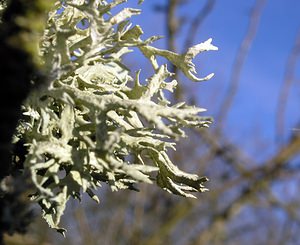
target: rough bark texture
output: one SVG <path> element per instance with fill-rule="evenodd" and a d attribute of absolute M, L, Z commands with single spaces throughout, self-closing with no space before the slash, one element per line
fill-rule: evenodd
<path fill-rule="evenodd" d="M 9 2 L 7 8 L 3 11 L 2 22 L 0 28 L 0 65 L 1 69 L 0 98 L 0 109 L 1 113 L 0 118 L 0 182 L 0 244 L 3 244 L 3 233 L 11 234 L 15 232 L 25 232 L 26 228 L 30 221 L 32 215 L 22 197 L 25 191 L 23 179 L 18 176 L 18 170 L 13 167 L 11 154 L 13 150 L 11 142 L 14 131 L 21 114 L 21 102 L 28 96 L 29 92 L 33 89 L 32 80 L 41 80 L 41 76 L 36 74 L 38 69 L 35 66 L 32 55 L 25 48 L 23 43 L 27 41 L 25 35 L 31 32 L 30 27 L 25 27 L 20 18 L 26 18 L 29 7 L 31 12 L 36 10 L 40 10 L 36 5 L 38 1 L 30 0 L 14 0 Z"/>

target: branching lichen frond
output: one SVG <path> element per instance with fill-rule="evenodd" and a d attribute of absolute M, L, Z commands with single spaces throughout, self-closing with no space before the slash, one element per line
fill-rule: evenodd
<path fill-rule="evenodd" d="M 19 124 L 16 141 L 22 139 L 26 141 L 28 152 L 23 168 L 29 172 L 36 189 L 31 198 L 39 203 L 43 211 L 43 216 L 51 227 L 63 233 L 64 229 L 59 226 L 61 216 L 70 197 L 80 199 L 81 193 L 86 192 L 93 200 L 100 202 L 94 192 L 103 183 L 107 183 L 113 191 L 121 189 L 136 189 L 135 184 L 140 182 L 151 183 L 155 180 L 159 186 L 168 192 L 187 197 L 195 197 L 190 192 L 202 192 L 207 190 L 203 185 L 207 178 L 181 171 L 172 162 L 167 154 L 169 150 L 175 149 L 175 140 L 185 136 L 183 127 L 208 127 L 211 122 L 210 118 L 198 116 L 204 109 L 182 103 L 173 106 L 164 95 L 164 90 L 173 91 L 178 81 L 169 81 L 173 74 L 169 72 L 166 64 L 159 64 L 155 56 L 163 56 L 179 68 L 191 80 L 200 81 L 209 79 L 212 75 L 202 78 L 197 77 L 192 59 L 200 52 L 218 49 L 211 44 L 211 39 L 189 49 L 185 54 L 181 55 L 151 46 L 159 37 L 152 37 L 146 40 L 141 39 L 142 27 L 129 25 L 129 18 L 140 13 L 138 9 L 126 8 L 114 16 L 110 13 L 110 9 L 126 1 L 87 1 L 73 0 L 57 5 L 58 10 L 49 14 L 48 25 L 41 43 L 41 54 L 52 80 L 49 85 L 31 94 L 24 105 L 24 120 Z M 139 70 L 133 79 L 122 59 L 125 54 L 132 52 L 131 47 L 138 47 L 151 62 L 154 72 L 144 84 L 140 82 Z"/>

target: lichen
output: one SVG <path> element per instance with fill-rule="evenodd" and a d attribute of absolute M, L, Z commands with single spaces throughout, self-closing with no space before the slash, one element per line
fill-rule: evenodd
<path fill-rule="evenodd" d="M 50 226 L 63 234 L 65 230 L 59 226 L 61 216 L 70 197 L 79 199 L 84 191 L 96 202 L 100 202 L 94 192 L 103 183 L 107 183 L 113 191 L 121 189 L 137 189 L 136 184 L 140 182 L 151 183 L 156 182 L 158 186 L 171 193 L 187 197 L 195 197 L 190 192 L 203 192 L 207 190 L 203 185 L 208 179 L 194 174 L 190 174 L 180 170 L 173 164 L 168 155 L 169 150 L 175 150 L 175 141 L 185 136 L 184 127 L 208 127 L 212 118 L 198 116 L 205 109 L 187 105 L 183 103 L 172 105 L 163 94 L 165 90 L 173 92 L 178 82 L 172 79 L 173 74 L 169 72 L 166 64 L 159 64 L 155 56 L 163 56 L 180 69 L 189 78 L 196 81 L 209 79 L 211 75 L 202 79 L 196 77 L 192 59 L 201 52 L 218 49 L 211 44 L 211 39 L 188 50 L 186 54 L 181 55 L 168 51 L 155 48 L 151 44 L 160 37 L 152 37 L 146 40 L 141 40 L 142 28 L 129 23 L 129 18 L 140 13 L 138 9 L 125 8 L 118 14 L 112 16 L 110 9 L 126 1 L 118 0 L 109 2 L 96 0 L 92 1 L 73 0 L 58 4 L 56 11 L 50 12 L 47 27 L 42 38 L 40 51 L 42 60 L 50 75 L 48 84 L 31 94 L 23 106 L 24 118 L 20 122 L 15 138 L 15 143 L 21 139 L 26 141 L 27 153 L 23 171 L 29 172 L 36 190 L 32 197 L 42 208 L 44 217 Z M 122 59 L 124 55 L 132 51 L 131 47 L 137 47 L 149 60 L 153 68 L 153 75 L 144 82 L 140 81 L 140 69 L 134 78 Z"/>

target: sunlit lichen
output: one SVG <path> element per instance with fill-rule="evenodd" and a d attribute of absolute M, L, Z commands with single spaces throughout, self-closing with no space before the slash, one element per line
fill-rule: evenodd
<path fill-rule="evenodd" d="M 28 152 L 23 168 L 29 172 L 36 189 L 31 198 L 39 203 L 43 211 L 43 216 L 51 227 L 63 233 L 64 229 L 58 226 L 67 201 L 71 197 L 80 199 L 82 191 L 98 202 L 100 201 L 94 192 L 103 182 L 109 184 L 112 190 L 127 189 L 136 189 L 135 184 L 141 182 L 150 183 L 155 182 L 166 191 L 186 197 L 195 197 L 190 193 L 207 191 L 203 184 L 208 178 L 182 172 L 171 161 L 167 153 L 169 149 L 175 149 L 174 140 L 185 136 L 183 127 L 208 127 L 211 122 L 210 118 L 198 116 L 204 109 L 182 104 L 171 105 L 164 95 L 164 90 L 174 91 L 177 81 L 166 82 L 174 75 L 168 71 L 166 64 L 159 65 L 156 56 L 163 56 L 179 68 L 188 78 L 197 81 L 210 79 L 211 75 L 202 79 L 196 77 L 192 59 L 200 52 L 217 49 L 208 41 L 190 48 L 187 53 L 182 55 L 150 46 L 159 37 L 151 37 L 145 41 L 141 39 L 142 29 L 138 26 L 132 26 L 128 20 L 131 16 L 140 14 L 140 10 L 127 8 L 115 15 L 110 14 L 110 9 L 126 1 L 78 1 L 72 0 L 57 5 L 58 11 L 50 13 L 46 30 L 41 43 L 41 56 L 50 74 L 51 81 L 41 89 L 31 94 L 24 105 L 24 119 L 20 122 L 15 141 L 22 139 L 26 141 Z M 132 51 L 130 47 L 138 47 L 149 60 L 153 67 L 153 75 L 147 79 L 146 84 L 140 82 L 139 70 L 134 78 L 122 60 L 123 55 Z"/>

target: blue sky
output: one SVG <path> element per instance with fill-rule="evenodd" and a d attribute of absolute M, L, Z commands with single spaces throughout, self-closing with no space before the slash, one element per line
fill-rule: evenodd
<path fill-rule="evenodd" d="M 231 140 L 244 144 L 245 148 L 251 148 L 255 143 L 253 141 L 257 134 L 267 144 L 271 144 L 270 152 L 276 149 L 275 125 L 277 101 L 280 89 L 283 82 L 286 63 L 290 52 L 294 44 L 297 33 L 300 28 L 300 0 L 268 0 L 263 10 L 258 30 L 242 70 L 238 92 L 228 115 L 228 119 L 225 125 L 226 131 Z M 199 105 L 208 109 L 208 114 L 214 115 L 222 100 L 229 83 L 229 78 L 235 57 L 240 44 L 243 39 L 247 29 L 250 14 L 255 1 L 228 0 L 224 1 L 217 0 L 213 10 L 201 27 L 196 36 L 196 43 L 203 42 L 212 36 L 214 45 L 219 46 L 219 51 L 201 54 L 195 60 L 199 74 L 205 75 L 214 71 L 215 77 L 209 82 L 193 84 L 189 80 L 184 81 L 191 89 L 191 93 L 197 97 Z M 165 16 L 152 10 L 155 4 L 163 4 L 167 1 L 146 0 L 141 7 L 143 11 L 142 15 L 133 18 L 134 23 L 139 23 L 145 31 L 145 38 L 154 35 L 165 35 Z M 286 120 L 285 140 L 300 117 L 299 101 L 300 95 L 300 66 L 297 62 L 296 76 L 291 89 L 285 116 Z M 178 16 L 184 17 L 188 20 L 195 15 L 206 1 L 202 0 L 190 0 L 187 5 L 178 12 Z M 184 28 L 179 34 L 177 45 L 180 51 L 183 41 L 188 33 Z M 158 41 L 157 46 L 164 47 L 165 41 Z M 136 60 L 134 65 L 147 64 Z M 131 1 L 132 6 L 136 7 L 135 1 Z"/>
<path fill-rule="evenodd" d="M 258 31 L 242 70 L 239 89 L 229 113 L 224 132 L 234 142 L 245 150 L 251 157 L 258 161 L 271 156 L 278 146 L 275 135 L 276 106 L 279 93 L 284 77 L 285 68 L 288 57 L 294 44 L 297 33 L 300 29 L 300 0 L 268 0 L 263 12 Z M 212 80 L 202 83 L 194 83 L 186 79 L 182 81 L 189 89 L 190 94 L 196 97 L 198 106 L 207 108 L 207 115 L 214 115 L 222 100 L 229 83 L 230 75 L 235 57 L 240 44 L 246 32 L 252 7 L 255 2 L 254 0 L 217 0 L 212 12 L 207 18 L 197 33 L 195 43 L 203 42 L 209 38 L 213 38 L 213 43 L 219 47 L 219 51 L 202 54 L 195 60 L 199 74 L 204 75 L 214 72 L 215 76 Z M 165 35 L 165 16 L 161 13 L 154 12 L 152 7 L 156 4 L 165 4 L 167 0 L 145 0 L 143 5 L 137 6 L 138 0 L 129 0 L 127 7 L 142 7 L 143 13 L 132 18 L 133 23 L 141 25 L 145 33 L 144 38 L 154 35 Z M 299 102 L 300 98 L 300 62 L 297 63 L 296 76 L 291 89 L 285 117 L 287 122 L 285 133 L 289 135 L 300 118 Z M 274 185 L 276 194 L 280 195 L 297 197 L 297 187 L 299 183 L 295 181 L 290 181 L 287 186 L 284 181 Z M 136 69 L 142 68 L 144 79 L 151 70 L 147 60 L 134 54 L 128 56 L 127 62 Z M 193 17 L 206 0 L 190 0 L 188 5 L 178 12 L 178 16 Z M 179 36 L 177 44 L 179 48 L 188 33 L 183 29 Z M 165 41 L 161 40 L 154 45 L 161 47 L 165 47 Z M 122 9 L 124 5 L 120 5 L 118 9 Z M 215 121 L 215 126 L 220 122 Z M 255 138 L 259 137 L 259 143 Z M 249 211 L 245 214 L 249 216 Z"/>

